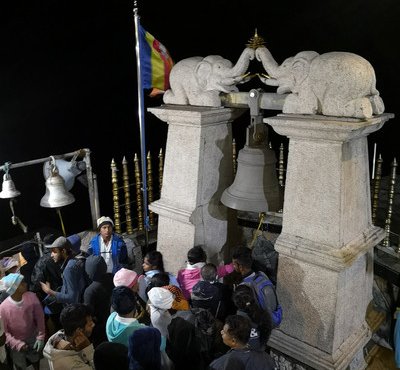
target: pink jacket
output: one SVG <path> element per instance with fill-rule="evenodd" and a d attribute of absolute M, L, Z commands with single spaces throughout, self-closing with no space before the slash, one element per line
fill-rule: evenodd
<path fill-rule="evenodd" d="M 187 268 L 179 270 L 177 275 L 177 279 L 181 289 L 185 298 L 189 300 L 191 296 L 191 294 L 193 287 L 201 278 L 200 269 L 206 264 L 202 262 L 194 265 L 187 265 Z M 217 273 L 219 278 L 226 276 L 234 270 L 232 262 L 231 264 L 225 265 L 217 266 Z"/>
<path fill-rule="evenodd" d="M 0 306 L 0 317 L 2 318 L 6 335 L 6 343 L 13 349 L 19 351 L 25 344 L 26 340 L 30 339 L 45 340 L 45 325 L 43 309 L 35 293 L 29 292 L 25 292 L 22 297 L 24 302 L 19 306 L 13 303 L 10 297 L 5 299 Z"/>

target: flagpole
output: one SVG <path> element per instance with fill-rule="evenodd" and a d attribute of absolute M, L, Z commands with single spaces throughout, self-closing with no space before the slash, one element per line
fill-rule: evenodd
<path fill-rule="evenodd" d="M 143 214 L 145 234 L 145 246 L 147 252 L 148 244 L 148 231 L 150 227 L 149 224 L 148 208 L 147 189 L 147 181 L 146 158 L 145 133 L 144 106 L 144 98 L 142 84 L 141 68 L 140 57 L 140 44 L 139 27 L 140 17 L 138 14 L 137 1 L 135 0 L 134 5 L 133 14 L 134 12 L 135 29 L 136 43 L 135 47 L 136 53 L 137 75 L 138 99 L 138 113 L 140 133 L 141 159 L 142 178 L 143 208 Z"/>

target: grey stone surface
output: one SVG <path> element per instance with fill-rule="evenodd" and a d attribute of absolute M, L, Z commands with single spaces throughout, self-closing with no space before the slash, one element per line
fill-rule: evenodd
<path fill-rule="evenodd" d="M 282 232 L 274 245 L 279 254 L 278 281 L 277 293 L 284 310 L 284 319 L 279 329 L 275 330 L 270 341 L 271 347 L 315 369 L 346 369 L 350 364 L 352 369 L 365 369 L 365 364 L 360 359 L 360 352 L 369 339 L 371 334 L 365 320 L 367 306 L 372 298 L 373 268 L 373 247 L 383 239 L 385 231 L 372 225 L 368 166 L 367 135 L 379 129 L 392 115 L 387 114 L 366 120 L 344 119 L 320 116 L 282 115 L 264 119 L 276 132 L 290 137 Z"/>
<path fill-rule="evenodd" d="M 163 253 L 166 267 L 169 271 L 176 273 L 178 269 L 184 266 L 188 249 L 197 244 L 201 244 L 205 246 L 208 256 L 213 260 L 228 243 L 228 226 L 229 212 L 220 202 L 221 193 L 231 184 L 233 179 L 232 158 L 232 142 L 231 121 L 240 113 L 236 110 L 225 108 L 184 107 L 168 105 L 148 110 L 169 124 L 163 178 L 163 185 L 160 199 L 150 204 L 150 209 L 159 215 L 158 224 L 157 249 Z"/>

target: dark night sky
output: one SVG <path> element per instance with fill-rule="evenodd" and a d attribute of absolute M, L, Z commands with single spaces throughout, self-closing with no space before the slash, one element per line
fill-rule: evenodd
<path fill-rule="evenodd" d="M 70 1 L 43 0 L 39 1 L 9 1 L 0 3 L 0 163 L 10 161 L 15 163 L 72 151 L 84 147 L 91 148 L 94 171 L 98 174 L 101 212 L 112 215 L 109 163 L 113 157 L 119 162 L 125 154 L 131 161 L 134 152 L 140 153 L 137 107 L 137 95 L 134 39 L 133 1 L 124 0 Z M 400 48 L 398 41 L 400 12 L 400 3 L 395 0 L 256 1 L 215 0 L 211 1 L 138 1 L 142 26 L 166 46 L 175 61 L 195 55 L 219 54 L 235 62 L 256 28 L 279 63 L 302 50 L 314 50 L 320 53 L 331 51 L 350 51 L 365 57 L 374 66 L 377 79 L 377 87 L 386 105 L 386 111 L 398 115 L 399 81 L 398 61 Z M 16 212 L 31 230 L 43 226 L 58 226 L 58 219 L 53 211 L 38 206 L 45 190 L 40 165 L 11 170 L 11 176 L 22 194 L 16 205 Z M 86 189 L 79 183 L 72 190 L 78 201 L 62 210 L 68 233 L 77 232 L 90 226 L 90 213 Z M 375 141 L 387 164 L 395 156 L 399 159 L 397 117 L 386 123 L 381 131 L 370 136 L 370 147 Z M 146 114 L 147 149 L 155 153 L 165 145 L 167 125 L 149 114 Z M 0 241 L 20 234 L 20 230 L 11 224 L 7 202 L 2 200 L 0 216 Z M 234 132 L 242 136 L 248 121 L 234 123 Z M 146 107 L 160 105 L 163 100 L 145 98 Z M 239 86 L 241 91 L 249 91 L 253 83 Z M 256 86 L 273 91 L 260 83 Z M 250 68 L 260 68 L 252 63 Z"/>

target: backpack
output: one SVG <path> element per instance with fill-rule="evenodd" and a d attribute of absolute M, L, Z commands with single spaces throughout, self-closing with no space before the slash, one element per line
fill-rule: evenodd
<path fill-rule="evenodd" d="M 282 320 L 282 308 L 278 301 L 278 297 L 277 297 L 274 284 L 271 281 L 263 272 L 255 272 L 255 276 L 251 278 L 249 277 L 245 278 L 242 284 L 245 284 L 251 287 L 255 296 L 257 301 L 260 308 L 265 311 L 267 310 L 267 306 L 265 301 L 265 297 L 263 293 L 263 289 L 267 286 L 271 286 L 275 295 L 277 304 L 276 309 L 272 313 L 271 317 L 273 322 L 273 327 L 275 328 L 279 326 Z"/>
<path fill-rule="evenodd" d="M 209 364 L 213 358 L 213 349 L 215 338 L 217 334 L 216 325 L 216 321 L 214 317 L 210 311 L 206 309 L 200 308 L 192 308 L 191 311 L 194 315 L 194 320 L 195 334 L 200 348 L 200 352 L 203 359 L 206 364 Z"/>
<path fill-rule="evenodd" d="M 88 254 L 86 252 L 82 251 L 81 252 L 73 257 L 73 258 L 76 262 L 77 266 L 82 270 L 82 273 L 84 281 L 84 288 L 82 294 L 81 301 L 83 301 L 83 294 L 85 289 L 91 284 L 91 280 L 88 275 L 85 268 L 86 259 L 88 256 Z"/>
<path fill-rule="evenodd" d="M 278 261 L 279 253 L 275 250 L 274 245 L 271 241 L 267 239 L 262 235 L 257 236 L 257 238 L 252 249 L 252 258 L 254 262 L 254 267 L 253 265 L 255 271 L 261 271 L 265 273 L 269 278 L 275 287 L 277 280 L 277 275 Z"/>

